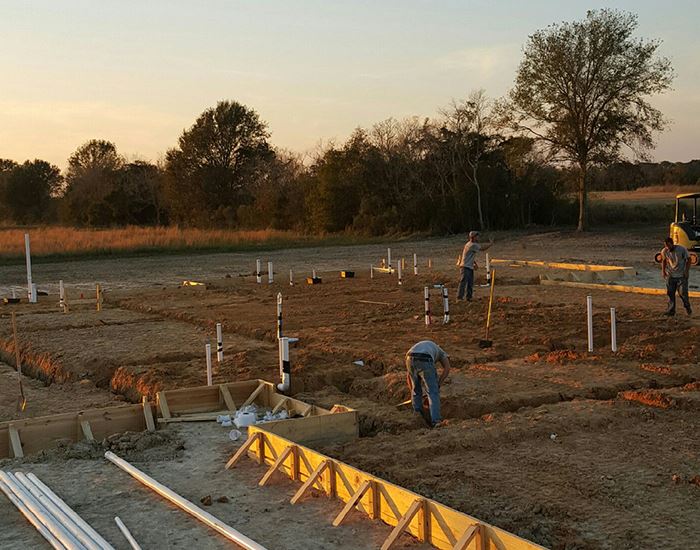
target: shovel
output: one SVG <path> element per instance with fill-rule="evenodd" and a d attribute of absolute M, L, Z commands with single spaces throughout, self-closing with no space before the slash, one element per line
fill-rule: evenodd
<path fill-rule="evenodd" d="M 490 321 L 491 317 L 492 305 L 494 293 L 495 280 L 496 276 L 496 270 L 492 268 L 491 275 L 491 284 L 489 301 L 486 325 L 485 338 L 480 340 L 478 344 L 480 348 L 488 348 L 492 347 L 493 342 L 489 338 Z"/>

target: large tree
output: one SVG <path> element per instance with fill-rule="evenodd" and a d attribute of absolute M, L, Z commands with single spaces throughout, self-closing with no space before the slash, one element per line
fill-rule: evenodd
<path fill-rule="evenodd" d="M 113 223 L 113 215 L 111 206 L 107 197 L 114 191 L 119 173 L 124 164 L 124 160 L 118 153 L 114 143 L 103 140 L 93 139 L 80 146 L 69 158 L 66 180 L 67 184 L 65 198 L 69 215 L 69 221 L 82 225 L 107 225 Z"/>
<path fill-rule="evenodd" d="M 591 166 L 607 164 L 621 157 L 625 146 L 637 157 L 644 158 L 654 144 L 654 134 L 664 128 L 665 122 L 661 112 L 649 103 L 648 98 L 669 89 L 673 78 L 673 70 L 669 59 L 656 55 L 661 42 L 634 37 L 638 24 L 636 15 L 607 9 L 589 11 L 585 20 L 554 24 L 530 36 L 524 48 L 524 56 L 518 69 L 514 88 L 510 92 L 505 112 L 514 128 L 534 137 L 547 148 L 551 159 L 569 164 L 576 173 L 579 204 L 578 230 L 585 230 L 587 225 L 587 189 L 588 173 Z"/>
<path fill-rule="evenodd" d="M 208 109 L 199 116 L 192 127 L 184 131 L 178 142 L 179 147 L 167 152 L 166 164 L 169 201 L 175 214 L 181 221 L 197 223 L 212 219 L 213 214 L 235 217 L 235 213 L 240 205 L 250 201 L 250 190 L 264 168 L 265 162 L 274 156 L 267 140 L 269 136 L 266 125 L 255 111 L 235 101 L 221 101 L 213 108 Z"/>
<path fill-rule="evenodd" d="M 33 161 L 27 161 L 13 169 L 7 179 L 4 191 L 4 201 L 14 222 L 25 224 L 51 221 L 53 215 L 52 200 L 61 190 L 63 178 L 58 167 L 42 160 L 37 159 Z"/>

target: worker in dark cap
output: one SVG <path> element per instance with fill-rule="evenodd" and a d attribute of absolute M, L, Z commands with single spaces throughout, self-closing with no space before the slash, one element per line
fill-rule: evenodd
<path fill-rule="evenodd" d="M 466 300 L 472 301 L 474 282 L 475 256 L 481 250 L 486 250 L 493 245 L 493 241 L 483 245 L 479 243 L 479 231 L 471 231 L 468 235 L 468 241 L 465 245 L 457 264 L 460 268 L 461 272 L 461 277 L 458 289 L 457 300 L 464 300 L 466 290 Z"/>

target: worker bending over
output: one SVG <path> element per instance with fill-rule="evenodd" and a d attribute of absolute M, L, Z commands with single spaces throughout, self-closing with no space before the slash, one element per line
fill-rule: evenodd
<path fill-rule="evenodd" d="M 428 425 L 433 427 L 441 422 L 439 386 L 448 376 L 450 369 L 449 357 L 445 351 L 432 341 L 426 340 L 417 343 L 410 348 L 406 355 L 407 375 L 413 409 L 422 415 Z M 426 387 L 429 404 L 429 419 L 423 408 L 423 385 Z M 438 377 L 436 366 L 437 361 L 442 364 L 442 374 Z"/>

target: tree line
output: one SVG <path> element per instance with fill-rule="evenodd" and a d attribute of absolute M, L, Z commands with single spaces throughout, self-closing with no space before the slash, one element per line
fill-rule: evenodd
<path fill-rule="evenodd" d="M 648 104 L 647 97 L 667 90 L 674 74 L 668 60 L 657 55 L 658 42 L 635 38 L 636 16 L 612 10 L 589 11 L 584 20 L 553 25 L 529 37 L 512 91 L 505 97 L 494 101 L 481 89 L 441 109 L 434 118 L 387 119 L 367 128 L 357 128 L 345 142 L 327 144 L 306 157 L 272 146 L 267 125 L 252 108 L 235 101 L 223 101 L 203 112 L 183 134 L 161 162 L 127 161 L 112 142 L 96 139 L 83 144 L 70 156 L 65 174 L 45 160 L 26 161 L 22 164 L 0 159 L 0 217 L 18 224 L 59 223 L 88 227 L 134 224 L 290 229 L 314 232 L 354 231 L 370 234 L 419 231 L 456 232 L 474 228 L 506 229 L 526 226 L 577 223 L 579 229 L 587 228 L 587 190 L 618 186 L 621 166 L 631 175 L 638 166 L 648 176 L 650 166 L 620 162 L 626 147 L 642 160 L 653 146 L 653 135 L 666 125 L 661 113 Z M 571 200 L 572 192 L 579 196 L 576 205 Z"/>

